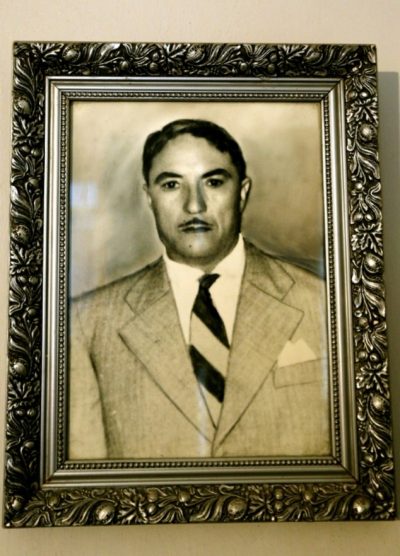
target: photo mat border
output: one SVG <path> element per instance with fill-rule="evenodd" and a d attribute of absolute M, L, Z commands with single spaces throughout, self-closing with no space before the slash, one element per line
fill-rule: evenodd
<path fill-rule="evenodd" d="M 77 471 L 104 470 L 104 462 L 68 462 L 66 457 L 67 371 L 66 356 L 67 334 L 68 266 L 66 253 L 68 253 L 69 173 L 70 118 L 71 100 L 118 100 L 139 99 L 145 101 L 176 100 L 182 96 L 193 101 L 242 101 L 319 102 L 324 123 L 325 163 L 331 167 L 331 144 L 329 120 L 329 104 L 336 101 L 327 94 L 333 91 L 334 97 L 336 83 L 315 81 L 302 85 L 303 92 L 289 92 L 299 84 L 289 81 L 283 86 L 278 82 L 259 85 L 257 81 L 238 81 L 233 85 L 230 80 L 212 82 L 212 90 L 207 91 L 208 85 L 195 80 L 185 83 L 172 79 L 168 81 L 157 80 L 144 82 L 108 80 L 94 81 L 85 79 L 65 80 L 48 80 L 48 92 L 47 97 L 56 108 L 48 111 L 50 117 L 49 128 L 55 131 L 49 136 L 48 150 L 51 159 L 60 160 L 60 164 L 55 164 L 54 175 L 49 176 L 48 191 L 60 191 L 50 195 L 46 212 L 48 222 L 58 219 L 54 232 L 51 225 L 45 234 L 50 240 L 46 242 L 47 259 L 54 262 L 46 273 L 50 283 L 47 287 L 47 299 L 59 300 L 54 310 L 50 303 L 45 303 L 44 318 L 44 329 L 49 331 L 47 342 L 43 349 L 48 355 L 50 374 L 55 380 L 46 379 L 49 403 L 43 402 L 43 408 L 54 408 L 52 412 L 47 410 L 42 447 L 47 442 L 48 458 L 42 453 L 43 461 L 55 462 L 54 466 L 48 466 L 44 476 L 52 478 L 52 482 L 57 479 L 58 471 L 62 472 L 62 480 L 66 479 L 69 470 L 74 472 L 70 480 L 77 479 Z M 341 418 L 338 400 L 339 395 L 335 330 L 332 330 L 332 376 L 333 436 L 332 440 L 334 456 L 278 458 L 231 458 L 227 461 L 216 458 L 205 460 L 158 460 L 146 461 L 138 460 L 126 462 L 108 461 L 104 478 L 105 484 L 113 482 L 112 470 L 142 469 L 149 468 L 150 472 L 142 477 L 137 473 L 124 479 L 130 481 L 155 480 L 168 481 L 166 473 L 159 480 L 155 473 L 157 468 L 173 468 L 172 477 L 177 480 L 175 469 L 185 467 L 204 469 L 218 467 L 242 467 L 241 480 L 245 480 L 243 475 L 251 466 L 262 467 L 258 476 L 272 478 L 283 474 L 286 478 L 291 465 L 293 478 L 298 474 L 305 478 L 310 473 L 314 479 L 318 473 L 322 479 L 326 473 L 343 480 L 342 460 L 341 456 L 342 448 L 339 433 Z M 331 171 L 326 171 L 326 190 L 328 219 L 332 220 Z M 331 276 L 331 312 L 335 314 L 334 276 Z M 333 236 L 326 245 L 329 253 L 334 253 Z M 56 391 L 57 407 L 49 402 Z M 149 92 L 136 92 L 137 88 L 149 88 Z M 46 318 L 47 314 L 54 314 L 54 318 Z M 170 87 L 180 92 L 169 92 Z M 215 480 L 220 483 L 220 477 L 216 476 Z M 119 482 L 124 478 L 120 472 Z M 257 92 L 257 88 L 262 88 L 262 92 Z M 309 472 L 305 469 L 314 466 Z"/>
<path fill-rule="evenodd" d="M 10 327 L 5 525 L 9 527 L 45 525 L 65 525 L 207 521 L 274 521 L 356 519 L 390 519 L 394 517 L 393 469 L 391 450 L 390 413 L 385 334 L 382 250 L 382 222 L 377 145 L 377 107 L 375 47 L 366 45 L 272 45 L 44 43 L 16 43 L 15 50 L 11 234 Z M 357 437 L 352 443 L 359 455 L 358 476 L 351 481 L 295 482 L 288 476 L 287 481 L 263 483 L 259 476 L 253 476 L 253 482 L 240 484 L 203 484 L 207 479 L 168 485 L 166 481 L 156 482 L 155 486 L 121 486 L 121 477 L 114 473 L 113 484 L 101 490 L 94 471 L 87 472 L 84 487 L 60 473 L 62 488 L 46 481 L 48 475 L 41 454 L 45 442 L 42 363 L 41 314 L 44 275 L 38 262 L 44 254 L 45 269 L 52 263 L 43 249 L 43 198 L 45 167 L 45 80 L 63 76 L 107 77 L 114 76 L 226 79 L 248 78 L 309 81 L 324 78 L 337 80 L 345 90 L 348 211 L 343 217 L 351 237 L 352 303 L 352 322 L 346 325 L 354 334 L 354 385 L 357 414 Z M 46 393 L 57 392 L 62 385 L 51 382 Z M 67 163 L 66 154 L 61 152 L 61 167 Z M 55 459 L 55 469 L 61 463 L 62 452 Z M 333 271 L 336 261 L 329 260 L 329 270 Z M 98 465 L 103 470 L 111 465 L 106 462 Z M 221 468 L 221 481 L 229 479 Z M 337 160 L 332 160 L 332 169 L 338 168 Z M 120 467 L 130 467 L 128 461 Z"/>

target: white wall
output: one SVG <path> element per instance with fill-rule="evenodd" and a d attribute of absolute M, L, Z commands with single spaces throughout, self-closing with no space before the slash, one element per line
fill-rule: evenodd
<path fill-rule="evenodd" d="M 399 38 L 400 0 L 142 0 L 68 0 L 2 0 L 0 6 L 0 225 L 0 389 L 1 393 L 0 430 L 3 439 L 6 368 L 8 231 L 8 191 L 10 159 L 12 44 L 14 40 L 116 41 L 313 42 L 375 43 L 378 47 L 381 128 L 380 142 L 384 204 L 387 298 L 393 401 L 394 409 L 395 453 L 400 466 L 400 411 L 398 400 L 400 389 L 400 350 L 399 333 L 400 295 L 397 291 L 400 280 L 400 257 L 399 118 L 399 91 L 400 47 Z M 75 555 L 142 554 L 236 555 L 243 554 L 344 555 L 353 553 L 391 555 L 400 554 L 400 522 L 391 523 L 233 524 L 133 527 L 108 527 L 43 530 L 0 530 L 0 555 Z"/>

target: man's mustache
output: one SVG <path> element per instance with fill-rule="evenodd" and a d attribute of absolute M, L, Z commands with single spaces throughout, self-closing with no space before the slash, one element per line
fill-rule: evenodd
<path fill-rule="evenodd" d="M 202 218 L 195 217 L 191 219 L 183 222 L 178 226 L 179 229 L 184 231 L 197 230 L 210 230 L 212 227 L 212 225 L 206 221 L 201 219 Z"/>

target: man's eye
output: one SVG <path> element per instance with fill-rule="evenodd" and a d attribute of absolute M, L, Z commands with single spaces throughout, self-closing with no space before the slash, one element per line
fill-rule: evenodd
<path fill-rule="evenodd" d="M 217 188 L 221 186 L 224 183 L 222 179 L 218 178 L 210 178 L 206 181 L 206 185 L 207 185 L 213 188 Z"/>
<path fill-rule="evenodd" d="M 177 189 L 179 185 L 179 184 L 177 181 L 171 180 L 163 183 L 162 182 L 161 188 L 163 189 L 170 190 Z"/>

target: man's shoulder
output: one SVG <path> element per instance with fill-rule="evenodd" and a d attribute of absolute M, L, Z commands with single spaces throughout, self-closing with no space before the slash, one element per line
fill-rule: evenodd
<path fill-rule="evenodd" d="M 297 261 L 288 259 L 274 254 L 268 253 L 247 240 L 245 241 L 247 256 L 252 260 L 252 265 L 256 267 L 259 272 L 276 276 L 278 280 L 291 279 L 295 284 L 313 287 L 321 287 L 324 283 L 324 279 L 320 276 L 308 268 Z"/>
<path fill-rule="evenodd" d="M 286 259 L 278 259 L 279 264 L 290 274 L 295 281 L 299 284 L 309 285 L 311 287 L 321 287 L 325 282 L 324 278 L 316 273 L 294 261 L 290 261 Z"/>
<path fill-rule="evenodd" d="M 117 279 L 104 285 L 79 295 L 72 299 L 72 304 L 82 308 L 89 307 L 104 306 L 104 304 L 114 304 L 120 299 L 124 299 L 128 292 L 135 289 L 145 287 L 151 275 L 157 274 L 162 271 L 162 259 L 160 258 L 143 267 L 133 273 Z"/>

